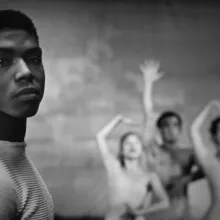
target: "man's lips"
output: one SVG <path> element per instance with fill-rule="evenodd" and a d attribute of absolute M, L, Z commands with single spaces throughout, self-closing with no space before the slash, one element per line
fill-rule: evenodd
<path fill-rule="evenodd" d="M 39 90 L 33 87 L 27 87 L 25 88 L 24 88 L 18 91 L 18 94 L 17 92 L 16 96 L 21 98 L 25 100 L 35 100 L 40 98 L 40 94 Z"/>

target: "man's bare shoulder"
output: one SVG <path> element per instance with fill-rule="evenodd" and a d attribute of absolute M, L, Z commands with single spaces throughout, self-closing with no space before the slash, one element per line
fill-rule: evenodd
<path fill-rule="evenodd" d="M 144 153 L 150 154 L 154 154 L 156 157 L 156 155 L 159 156 L 163 151 L 163 150 L 159 144 L 154 140 L 152 140 L 152 141 L 148 143 L 147 147 L 145 147 L 144 151 L 146 152 Z"/>
<path fill-rule="evenodd" d="M 176 153 L 184 156 L 190 156 L 194 154 L 194 151 L 192 147 L 184 147 L 186 146 L 182 147 L 183 146 L 180 147 L 176 149 L 175 148 Z"/>

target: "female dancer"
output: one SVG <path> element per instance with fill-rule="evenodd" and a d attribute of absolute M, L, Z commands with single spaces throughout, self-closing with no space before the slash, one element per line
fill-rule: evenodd
<path fill-rule="evenodd" d="M 144 214 L 165 208 L 169 206 L 169 201 L 167 196 L 159 179 L 156 174 L 147 172 L 144 165 L 143 155 L 143 147 L 141 137 L 137 134 L 133 132 L 126 133 L 120 138 L 119 153 L 117 157 L 111 154 L 108 148 L 106 139 L 114 128 L 120 123 L 124 122 L 128 124 L 129 120 L 119 115 L 109 122 L 97 135 L 97 141 L 108 176 L 110 201 L 110 209 L 106 217 L 107 220 L 134 219 L 141 219 Z M 153 192 L 161 200 L 156 205 L 151 205 Z"/>
<path fill-rule="evenodd" d="M 191 129 L 192 139 L 194 143 L 194 148 L 198 161 L 203 169 L 205 173 L 209 183 L 211 194 L 211 205 L 209 209 L 203 219 L 206 220 L 215 220 L 219 219 L 220 211 L 220 162 L 216 155 L 211 152 L 208 149 L 204 144 L 200 133 L 201 126 L 203 125 L 206 118 L 212 106 L 217 106 L 220 110 L 220 103 L 216 101 L 211 101 L 197 117 L 193 124 Z"/>

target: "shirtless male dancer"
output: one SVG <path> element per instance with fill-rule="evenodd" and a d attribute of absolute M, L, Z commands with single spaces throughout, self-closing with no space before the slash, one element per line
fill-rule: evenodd
<path fill-rule="evenodd" d="M 160 115 L 156 122 L 157 128 L 159 132 L 162 139 L 162 143 L 160 146 L 150 143 L 151 137 L 148 137 L 146 145 L 151 145 L 150 150 L 146 151 L 147 157 L 151 156 L 151 160 L 147 160 L 148 162 L 151 161 L 148 165 L 149 169 L 157 173 L 165 187 L 169 196 L 171 204 L 169 210 L 165 213 L 170 213 L 165 219 L 176 219 L 181 218 L 185 215 L 186 209 L 188 203 L 187 198 L 187 187 L 189 183 L 203 177 L 203 174 L 200 170 L 193 172 L 193 166 L 196 165 L 193 153 L 193 149 L 183 149 L 179 147 L 179 137 L 180 137 L 183 124 L 181 117 L 176 113 L 171 111 L 167 111 Z M 163 75 L 159 71 L 160 66 L 158 62 L 154 61 L 146 61 L 145 64 L 141 65 L 141 69 L 143 73 L 145 84 L 144 92 L 143 97 L 143 102 L 145 110 L 145 121 L 146 127 L 144 132 L 148 135 L 150 127 L 149 123 L 153 121 L 152 119 L 148 119 L 153 116 L 153 101 L 152 96 L 153 84 Z M 151 75 L 158 76 L 154 81 L 146 77 Z M 148 74 L 150 70 L 153 74 Z M 149 87 L 149 82 L 152 84 Z"/>
<path fill-rule="evenodd" d="M 0 13 L 0 220 L 52 220 L 54 215 L 52 198 L 38 172 L 36 168 L 26 154 L 26 147 L 25 138 L 27 118 L 34 116 L 37 112 L 44 93 L 45 77 L 42 61 L 42 52 L 39 43 L 36 29 L 30 18 L 18 11 L 10 10 L 1 10 Z"/>

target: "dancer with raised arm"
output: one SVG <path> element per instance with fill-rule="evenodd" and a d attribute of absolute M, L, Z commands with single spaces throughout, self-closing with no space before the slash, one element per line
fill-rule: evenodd
<path fill-rule="evenodd" d="M 208 115 L 209 112 L 213 106 L 218 107 L 220 110 L 220 103 L 217 101 L 211 101 L 203 110 L 197 117 L 192 125 L 191 129 L 192 139 L 194 143 L 194 148 L 198 161 L 203 169 L 209 183 L 211 194 L 211 204 L 206 214 L 203 218 L 205 220 L 218 220 L 220 215 L 220 162 L 217 156 L 210 151 L 205 145 L 202 139 L 201 130 L 202 125 L 204 124 L 205 120 Z"/>
<path fill-rule="evenodd" d="M 110 207 L 105 219 L 109 220 L 132 219 L 143 219 L 144 214 L 163 209 L 169 206 L 169 200 L 157 175 L 153 173 L 149 173 L 145 168 L 143 157 L 144 157 L 142 140 L 140 136 L 133 132 L 126 133 L 119 139 L 119 153 L 117 157 L 113 155 L 108 148 L 107 138 L 114 128 L 120 123 L 131 123 L 131 121 L 119 115 L 109 122 L 97 135 L 97 141 L 104 165 L 107 171 L 109 187 Z M 153 191 L 160 200 L 157 204 L 151 204 L 152 196 Z"/>
<path fill-rule="evenodd" d="M 192 168 L 195 164 L 193 149 L 181 149 L 179 145 L 179 141 L 183 125 L 182 117 L 178 113 L 171 111 L 163 112 L 154 122 L 155 115 L 153 108 L 153 100 L 152 91 L 155 82 L 164 75 L 159 70 L 161 65 L 156 61 L 147 61 L 139 67 L 143 73 L 144 82 L 145 84 L 143 94 L 143 104 L 145 111 L 145 123 L 144 136 L 148 136 L 146 142 L 148 146 L 146 153 L 149 170 L 157 173 L 168 193 L 171 204 L 170 209 L 166 212 L 171 214 L 166 219 L 180 219 L 188 213 L 187 209 L 188 205 L 188 201 L 187 190 L 189 183 L 198 179 L 203 178 L 203 173 L 199 171 L 193 172 Z M 152 131 L 156 132 L 152 127 L 152 122 L 155 123 L 162 140 L 162 144 L 151 141 L 153 138 Z M 149 133 L 152 135 L 149 137 Z"/>

